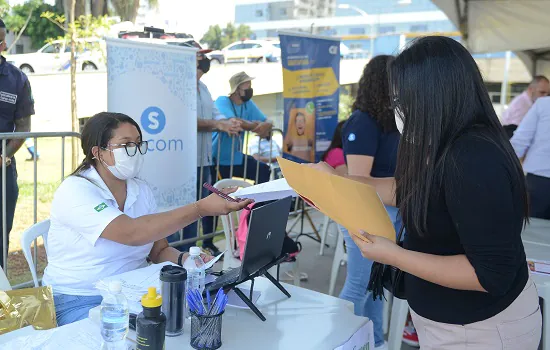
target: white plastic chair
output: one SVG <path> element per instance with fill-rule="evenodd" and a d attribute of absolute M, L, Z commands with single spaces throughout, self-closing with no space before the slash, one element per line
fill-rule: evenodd
<path fill-rule="evenodd" d="M 29 266 L 33 279 L 35 287 L 39 287 L 39 284 L 36 271 L 31 252 L 31 245 L 34 240 L 41 236 L 42 236 L 44 241 L 44 245 L 46 246 L 47 235 L 50 227 L 50 221 L 49 219 L 35 224 L 22 233 L 20 241 L 23 252 Z"/>
<path fill-rule="evenodd" d="M 393 295 L 385 289 L 384 290 L 383 311 L 383 332 L 384 334 L 388 334 L 389 330 L 389 325 L 390 321 L 391 311 L 393 299 Z"/>
<path fill-rule="evenodd" d="M 0 266 L 0 291 L 5 291 L 12 290 L 11 286 L 7 277 L 2 268 Z"/>
<path fill-rule="evenodd" d="M 224 256 L 223 265 L 223 269 L 235 268 L 241 266 L 241 261 L 235 255 L 234 247 L 236 240 L 236 236 L 235 231 L 238 224 L 240 212 L 236 213 L 231 213 L 227 215 L 220 216 L 225 236 L 225 248 L 226 252 Z M 243 188 L 252 186 L 251 184 L 242 180 L 228 179 L 224 179 L 215 183 L 214 187 L 219 190 L 230 187 L 238 187 Z"/>
<path fill-rule="evenodd" d="M 400 350 L 402 346 L 403 333 L 409 311 L 409 306 L 407 301 L 403 300 L 393 297 L 391 309 L 391 315 L 389 328 L 388 343 L 388 350 Z"/>
<path fill-rule="evenodd" d="M 327 235 L 330 235 L 329 230 L 330 227 L 336 224 L 335 222 L 331 220 L 328 216 L 325 216 L 323 223 L 321 234 L 321 239 L 320 250 L 319 255 L 323 255 L 325 246 L 326 245 Z M 335 236 L 337 239 L 338 235 L 339 234 L 337 234 L 333 236 Z"/>
<path fill-rule="evenodd" d="M 335 253 L 332 265 L 330 281 L 329 286 L 329 295 L 334 295 L 334 291 L 337 277 L 342 262 L 347 261 L 347 253 L 345 252 L 344 245 L 343 233 L 339 226 L 337 227 L 338 235 Z"/>

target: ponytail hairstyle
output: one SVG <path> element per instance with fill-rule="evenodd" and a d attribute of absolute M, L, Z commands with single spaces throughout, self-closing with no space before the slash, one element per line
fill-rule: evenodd
<path fill-rule="evenodd" d="M 80 176 L 82 172 L 96 165 L 97 160 L 93 157 L 92 148 L 98 146 L 101 150 L 107 148 L 109 140 L 112 138 L 114 130 L 116 130 L 121 124 L 128 123 L 136 127 L 136 128 L 142 138 L 142 133 L 138 124 L 130 117 L 122 113 L 102 112 L 90 118 L 83 127 L 81 135 L 81 146 L 85 157 L 81 164 L 79 165 L 71 175 L 74 176 Z"/>

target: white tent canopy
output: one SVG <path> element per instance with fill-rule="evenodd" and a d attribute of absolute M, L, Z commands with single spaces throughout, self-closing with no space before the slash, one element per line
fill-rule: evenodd
<path fill-rule="evenodd" d="M 545 74 L 550 75 L 550 35 L 548 30 L 550 21 L 550 0 L 432 0 L 441 9 L 462 33 L 465 45 L 474 53 L 485 53 L 489 52 L 514 51 L 522 60 L 531 74 Z"/>

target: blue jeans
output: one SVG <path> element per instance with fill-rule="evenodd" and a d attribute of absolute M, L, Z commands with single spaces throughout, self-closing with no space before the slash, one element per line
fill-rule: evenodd
<path fill-rule="evenodd" d="M 68 324 L 87 318 L 90 310 L 100 305 L 102 301 L 102 296 L 78 296 L 62 294 L 54 294 L 54 303 L 55 305 L 57 322 L 58 326 L 62 326 Z"/>
<path fill-rule="evenodd" d="M 383 301 L 379 299 L 373 300 L 372 293 L 367 291 L 367 287 L 369 282 L 373 261 L 364 258 L 361 253 L 358 247 L 353 241 L 348 232 L 345 228 L 341 227 L 343 233 L 348 256 L 347 267 L 347 275 L 343 289 L 339 297 L 346 300 L 353 302 L 355 315 L 367 317 L 373 322 L 374 328 L 375 347 L 384 344 L 383 323 Z M 401 227 L 401 219 L 398 215 L 398 209 L 390 206 L 385 206 L 398 234 Z"/>
<path fill-rule="evenodd" d="M 211 193 L 202 186 L 206 182 L 210 184 L 213 184 L 214 166 L 204 166 L 202 180 L 200 177 L 200 167 L 197 168 L 197 201 L 199 198 L 199 194 L 202 190 L 202 198 L 206 197 Z M 197 237 L 198 222 L 194 222 L 183 229 L 183 239 L 185 239 Z M 203 234 L 208 234 L 214 231 L 214 217 L 204 217 L 202 221 Z M 180 240 L 180 236 L 179 232 L 177 232 L 167 237 L 169 243 L 178 241 Z M 189 248 L 196 245 L 196 243 L 192 243 L 176 247 L 181 252 L 189 251 Z M 203 245 L 213 245 L 213 238 L 203 240 Z"/>

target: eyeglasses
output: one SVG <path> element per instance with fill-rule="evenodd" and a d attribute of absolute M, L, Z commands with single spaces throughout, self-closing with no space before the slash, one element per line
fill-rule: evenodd
<path fill-rule="evenodd" d="M 128 142 L 124 144 L 110 144 L 107 146 L 118 147 L 124 147 L 126 152 L 128 156 L 132 157 L 136 155 L 139 149 L 139 153 L 143 155 L 147 153 L 148 147 L 148 141 L 142 141 L 138 143 L 132 142 Z"/>

